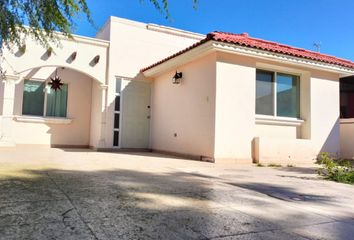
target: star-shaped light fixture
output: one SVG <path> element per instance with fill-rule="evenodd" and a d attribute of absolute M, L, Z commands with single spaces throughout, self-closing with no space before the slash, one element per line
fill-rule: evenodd
<path fill-rule="evenodd" d="M 61 80 L 57 75 L 53 78 L 49 78 L 52 80 L 47 84 L 51 86 L 51 89 L 56 90 L 54 91 L 61 90 L 61 85 L 62 87 L 63 83 L 61 83 Z"/>

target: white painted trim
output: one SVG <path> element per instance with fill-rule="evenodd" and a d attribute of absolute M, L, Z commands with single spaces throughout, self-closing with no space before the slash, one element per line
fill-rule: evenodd
<path fill-rule="evenodd" d="M 338 73 L 344 76 L 349 76 L 354 74 L 354 69 L 341 66 L 303 58 L 290 56 L 291 55 L 281 54 L 254 48 L 241 46 L 234 44 L 223 43 L 215 41 L 209 41 L 184 53 L 168 60 L 154 67 L 143 72 L 146 77 L 154 77 L 159 74 L 166 72 L 172 69 L 188 63 L 196 59 L 216 51 L 228 53 L 236 54 L 244 56 L 253 57 L 260 59 L 271 60 L 277 62 L 284 63 L 307 68 Z"/>
<path fill-rule="evenodd" d="M 277 100 L 278 96 L 277 89 L 277 81 L 278 83 L 277 74 L 278 76 L 277 72 L 273 72 L 273 80 L 272 84 L 273 92 L 272 91 L 273 97 L 273 117 L 276 117 L 277 115 Z"/>
<path fill-rule="evenodd" d="M 215 41 L 212 41 L 214 48 L 219 51 L 223 52 L 236 53 L 242 55 L 260 58 L 269 60 L 269 59 L 284 63 L 289 63 L 298 65 L 309 68 L 313 68 L 333 72 L 340 73 L 346 75 L 354 75 L 354 69 L 340 66 L 335 64 L 331 64 L 299 57 L 296 57 L 284 54 L 276 53 L 270 51 L 262 50 L 255 48 L 240 46 L 235 44 L 223 43 Z"/>
<path fill-rule="evenodd" d="M 71 35 L 73 36 L 73 40 L 74 42 L 78 42 L 91 45 L 100 46 L 106 48 L 108 48 L 110 44 L 110 42 L 108 41 L 96 38 L 93 38 L 76 35 Z M 64 40 L 68 40 L 69 41 L 72 39 L 69 39 L 63 35 L 63 36 L 60 37 Z"/>
<path fill-rule="evenodd" d="M 78 42 L 82 43 L 87 44 L 105 47 L 106 48 L 108 48 L 110 44 L 110 41 L 104 40 L 97 38 L 93 38 L 79 35 L 73 34 L 71 34 L 72 38 L 73 39 L 67 38 L 69 37 L 63 34 L 63 33 L 58 31 L 54 31 L 54 33 L 59 39 L 64 40 Z M 30 28 L 29 26 L 25 25 L 23 26 L 26 28 Z"/>
<path fill-rule="evenodd" d="M 192 32 L 174 28 L 169 27 L 161 25 L 153 24 L 147 24 L 146 27 L 148 30 L 165 33 L 165 34 L 169 34 L 177 36 L 189 38 L 193 39 L 200 40 L 204 39 L 206 37 L 205 35 Z"/>
<path fill-rule="evenodd" d="M 340 124 L 354 124 L 354 118 L 347 118 L 345 119 L 340 119 Z"/>
<path fill-rule="evenodd" d="M 151 23 L 147 23 L 139 22 L 127 19 L 121 18 L 114 16 L 110 16 L 110 17 L 99 31 L 100 31 L 105 28 L 108 23 L 118 23 L 127 25 L 138 28 L 144 28 L 153 31 L 164 32 L 162 33 L 178 36 L 201 40 L 201 39 L 205 38 L 205 35 L 188 31 L 180 29 L 170 27 Z"/>
<path fill-rule="evenodd" d="M 43 114 L 45 118 L 47 114 L 47 103 L 48 95 L 48 91 L 50 91 L 48 84 L 47 80 L 46 82 L 45 80 L 45 85 L 43 90 L 44 92 L 44 99 L 43 110 Z"/>
<path fill-rule="evenodd" d="M 154 67 L 143 72 L 144 76 L 147 77 L 154 77 L 157 75 L 183 65 L 187 63 L 202 57 L 208 54 L 216 51 L 216 50 L 213 46 L 212 42 L 208 41 L 210 42 L 208 42 L 190 50 L 167 61 Z"/>
<path fill-rule="evenodd" d="M 105 90 L 108 89 L 109 86 L 105 84 L 100 84 L 100 86 L 101 90 Z"/>
<path fill-rule="evenodd" d="M 6 81 L 11 81 L 9 80 L 15 81 L 19 80 L 21 77 L 18 75 L 5 75 L 5 79 L 4 77 L 3 82 Z"/>
<path fill-rule="evenodd" d="M 121 92 L 122 94 L 123 81 L 126 80 L 125 78 L 116 76 L 115 78 L 114 85 L 114 98 L 113 105 L 114 109 L 113 114 L 113 135 L 112 148 L 115 149 L 120 149 L 121 147 L 122 129 L 122 102 L 123 98 Z M 115 101 L 117 96 L 121 97 L 120 98 L 120 105 L 119 109 L 121 110 L 117 111 L 115 109 Z M 118 132 L 119 136 L 118 137 L 118 146 L 114 146 L 113 144 L 114 142 L 114 132 Z M 114 126 L 115 122 L 115 114 L 119 114 L 119 128 L 115 128 Z M 116 88 L 117 79 L 120 79 L 121 83 L 120 84 L 120 88 L 119 92 L 116 92 L 117 89 Z"/>
<path fill-rule="evenodd" d="M 255 123 L 258 124 L 270 125 L 289 126 L 301 126 L 305 121 L 301 119 L 291 118 L 282 117 L 278 117 L 262 115 L 256 115 Z"/>
<path fill-rule="evenodd" d="M 56 124 L 70 124 L 73 120 L 74 119 L 55 117 L 47 117 L 31 116 L 27 116 L 23 115 L 21 116 L 14 116 L 14 120 L 19 121 L 17 122 L 35 123 Z"/>
<path fill-rule="evenodd" d="M 294 75 L 301 77 L 303 75 L 310 74 L 310 71 L 306 71 L 295 68 L 287 67 L 274 64 L 270 64 L 261 62 L 257 62 L 256 64 L 256 68 L 259 69 L 267 71 L 271 71 L 281 73 L 287 74 Z"/>

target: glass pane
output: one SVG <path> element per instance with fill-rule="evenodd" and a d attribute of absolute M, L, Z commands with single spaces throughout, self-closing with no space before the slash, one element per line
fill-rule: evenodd
<path fill-rule="evenodd" d="M 47 95 L 47 109 L 46 114 L 47 116 L 60 117 L 66 117 L 67 113 L 67 104 L 68 86 L 69 85 L 66 84 L 62 85 L 60 90 L 55 91 L 55 90 L 49 88 Z"/>
<path fill-rule="evenodd" d="M 115 111 L 120 111 L 120 96 L 116 96 L 115 101 Z"/>
<path fill-rule="evenodd" d="M 353 82 L 354 78 L 352 77 L 346 77 L 348 78 L 344 78 L 340 79 L 340 117 L 343 118 L 354 118 L 354 84 Z"/>
<path fill-rule="evenodd" d="M 118 145 L 119 147 L 119 132 L 118 131 L 114 131 L 113 142 L 113 146 L 117 147 Z"/>
<path fill-rule="evenodd" d="M 120 115 L 116 113 L 114 116 L 114 127 L 115 129 L 119 129 L 120 121 Z"/>
<path fill-rule="evenodd" d="M 256 114 L 269 115 L 274 115 L 273 98 L 274 97 L 273 92 L 273 78 L 274 74 L 271 72 L 257 70 L 256 77 Z"/>
<path fill-rule="evenodd" d="M 45 83 L 37 81 L 25 80 L 24 83 L 23 101 L 23 105 L 22 114 L 27 115 L 43 116 L 44 102 L 44 87 Z"/>
<path fill-rule="evenodd" d="M 298 118 L 300 114 L 300 110 L 299 105 L 300 107 L 299 88 L 299 77 L 291 75 L 282 74 L 278 73 L 277 76 L 277 116 L 288 117 Z"/>
<path fill-rule="evenodd" d="M 120 93 L 121 91 L 121 79 L 120 78 L 116 78 L 116 93 Z"/>

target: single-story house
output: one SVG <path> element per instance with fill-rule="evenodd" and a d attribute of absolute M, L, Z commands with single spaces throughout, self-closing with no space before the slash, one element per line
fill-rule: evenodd
<path fill-rule="evenodd" d="M 141 23 L 115 17 L 111 17 L 97 34 L 96 39 L 76 35 L 72 41 L 62 37 L 61 46 L 46 49 L 29 38 L 22 47 L 3 48 L 4 55 L 1 64 L 6 70 L 6 77 L 0 86 L 0 146 L 6 147 L 20 145 L 46 145 L 56 147 L 88 147 L 104 151 L 127 150 L 152 150 L 204 160 L 221 161 L 273 162 L 278 163 L 310 162 L 321 152 L 328 152 L 351 159 L 354 155 L 353 143 L 354 137 L 354 62 L 319 53 L 250 37 L 247 33 L 239 34 L 216 32 L 204 35 L 152 24 Z"/>

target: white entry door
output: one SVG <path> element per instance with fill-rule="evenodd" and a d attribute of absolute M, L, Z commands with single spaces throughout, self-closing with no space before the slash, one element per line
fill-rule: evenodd
<path fill-rule="evenodd" d="M 121 120 L 122 118 L 121 137 L 121 148 L 143 148 L 141 149 L 149 148 L 150 120 L 150 104 L 151 86 L 150 82 L 129 80 L 124 80 L 122 86 L 121 92 L 122 100 L 121 104 L 122 108 L 122 113 Z"/>

